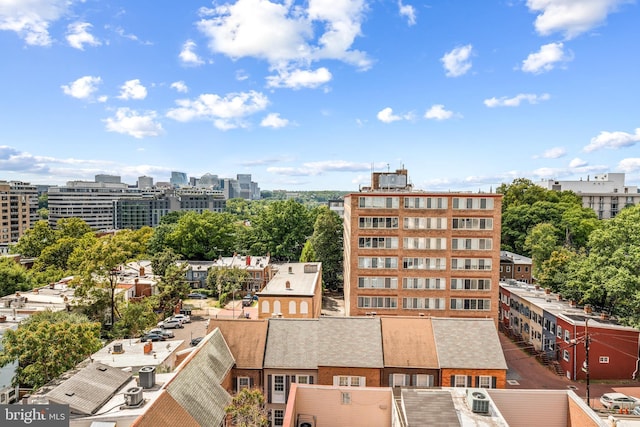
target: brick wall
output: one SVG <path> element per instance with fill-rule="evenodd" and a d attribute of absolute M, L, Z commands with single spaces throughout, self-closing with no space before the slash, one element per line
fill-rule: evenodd
<path fill-rule="evenodd" d="M 441 387 L 454 387 L 451 383 L 451 375 L 465 375 L 472 378 L 471 379 L 470 387 L 476 387 L 475 380 L 476 376 L 488 376 L 495 377 L 495 388 L 506 388 L 506 370 L 476 369 L 441 369 Z"/>
<path fill-rule="evenodd" d="M 318 384 L 323 385 L 333 385 L 333 376 L 357 376 L 366 378 L 366 387 L 382 387 L 381 376 L 381 369 L 377 368 L 354 368 L 332 367 L 318 367 Z"/>

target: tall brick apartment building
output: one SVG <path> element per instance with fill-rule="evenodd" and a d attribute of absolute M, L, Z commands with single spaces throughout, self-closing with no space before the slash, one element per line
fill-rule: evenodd
<path fill-rule="evenodd" d="M 373 173 L 371 187 L 345 196 L 344 209 L 344 290 L 346 315 L 355 316 L 370 314 L 492 318 L 498 320 L 498 292 L 500 257 L 501 195 L 491 193 L 435 192 L 413 191 L 404 168 L 390 173 Z"/>

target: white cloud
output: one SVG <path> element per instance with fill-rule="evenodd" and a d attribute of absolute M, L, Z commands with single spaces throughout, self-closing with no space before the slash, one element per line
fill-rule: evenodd
<path fill-rule="evenodd" d="M 88 76 L 84 76 L 72 82 L 68 85 L 62 85 L 61 87 L 66 95 L 79 99 L 87 99 L 91 98 L 92 94 L 97 91 L 97 87 L 102 81 L 100 77 Z"/>
<path fill-rule="evenodd" d="M 566 62 L 572 59 L 570 55 L 566 55 L 563 49 L 564 45 L 560 42 L 556 43 L 550 43 L 542 46 L 538 52 L 529 54 L 522 64 L 522 71 L 537 74 L 552 70 L 558 62 Z"/>
<path fill-rule="evenodd" d="M 584 160 L 579 158 L 575 158 L 570 161 L 569 166 L 571 168 L 577 168 L 587 166 L 588 164 L 589 163 Z"/>
<path fill-rule="evenodd" d="M 281 70 L 277 76 L 267 76 L 267 87 L 272 87 L 281 88 L 283 87 L 295 89 L 306 88 L 316 88 L 328 82 L 332 79 L 332 75 L 327 68 L 323 67 L 314 70 L 296 70 L 289 72 L 290 71 Z"/>
<path fill-rule="evenodd" d="M 590 0 L 586 1 L 572 0 L 527 0 L 527 6 L 533 12 L 539 13 L 535 21 L 535 27 L 537 32 L 542 35 L 549 35 L 557 32 L 564 33 L 566 38 L 570 39 L 587 31 L 603 23 L 606 19 L 609 13 L 615 12 L 621 4 L 628 3 L 628 0 Z"/>
<path fill-rule="evenodd" d="M 0 2 L 0 30 L 15 31 L 28 45 L 45 46 L 49 46 L 52 42 L 48 29 L 51 23 L 56 21 L 66 14 L 70 9 L 75 0 L 4 0 Z"/>
<path fill-rule="evenodd" d="M 615 149 L 632 146 L 639 142 L 640 142 L 640 128 L 636 128 L 634 134 L 618 131 L 613 132 L 603 131 L 597 136 L 591 139 L 590 143 L 582 149 L 586 152 L 589 152 L 604 148 Z"/>
<path fill-rule="evenodd" d="M 620 170 L 626 173 L 630 173 L 633 172 L 640 170 L 640 158 L 627 158 L 620 161 L 617 167 Z"/>
<path fill-rule="evenodd" d="M 415 25 L 416 21 L 416 13 L 415 8 L 411 5 L 404 5 L 401 0 L 399 0 L 398 3 L 399 11 L 401 16 L 403 16 L 407 18 L 407 22 L 409 26 Z"/>
<path fill-rule="evenodd" d="M 198 29 L 209 39 L 208 47 L 212 52 L 226 55 L 232 58 L 253 57 L 267 60 L 273 69 L 287 69 L 293 66 L 308 66 L 311 62 L 326 59 L 335 59 L 354 65 L 361 69 L 368 69 L 371 65 L 371 61 L 364 52 L 352 49 L 355 38 L 361 34 L 361 26 L 367 6 L 365 0 L 311 0 L 304 5 L 289 1 L 280 2 L 265 0 L 239 0 L 234 3 L 219 5 L 209 9 L 200 8 L 201 19 L 197 24 Z"/>
<path fill-rule="evenodd" d="M 184 81 L 178 81 L 171 83 L 170 87 L 180 93 L 184 93 L 188 92 L 188 88 Z"/>
<path fill-rule="evenodd" d="M 157 115 L 155 111 L 149 111 L 141 114 L 134 110 L 124 107 L 118 109 L 113 117 L 103 120 L 106 124 L 106 129 L 111 132 L 115 132 L 132 136 L 138 139 L 153 136 L 159 136 L 164 132 L 161 124 L 155 121 Z"/>
<path fill-rule="evenodd" d="M 472 65 L 470 58 L 472 51 L 472 45 L 468 43 L 468 45 L 457 47 L 443 56 L 441 60 L 446 71 L 446 77 L 456 77 L 461 76 L 468 72 L 471 69 Z"/>
<path fill-rule="evenodd" d="M 263 127 L 270 127 L 275 129 L 285 127 L 289 124 L 289 120 L 281 118 L 279 113 L 270 113 L 262 120 L 260 125 Z"/>
<path fill-rule="evenodd" d="M 371 170 L 372 166 L 380 168 L 387 165 L 381 163 L 376 165 L 339 160 L 331 160 L 329 161 L 306 162 L 300 167 L 271 167 L 267 168 L 268 172 L 280 175 L 293 176 L 315 176 L 320 175 L 326 172 L 361 172 Z"/>
<path fill-rule="evenodd" d="M 249 77 L 248 73 L 245 70 L 241 69 L 239 70 L 237 70 L 235 74 L 236 78 L 236 80 L 241 81 L 247 80 Z"/>
<path fill-rule="evenodd" d="M 147 89 L 141 84 L 139 79 L 134 79 L 125 82 L 121 87 L 120 95 L 118 97 L 119 99 L 128 100 L 130 99 L 139 100 L 145 99 L 147 95 Z"/>
<path fill-rule="evenodd" d="M 562 147 L 554 147 L 545 151 L 539 156 L 535 156 L 535 158 L 542 157 L 540 158 L 551 159 L 556 159 L 562 157 L 566 155 L 566 149 Z"/>
<path fill-rule="evenodd" d="M 387 107 L 377 113 L 377 119 L 385 123 L 393 123 L 391 122 L 402 120 L 402 116 L 394 115 L 393 112 L 392 108 L 388 107 Z"/>
<path fill-rule="evenodd" d="M 68 25 L 66 38 L 70 46 L 80 50 L 84 50 L 84 45 L 95 46 L 101 45 L 101 42 L 87 31 L 92 28 L 92 24 L 85 22 L 76 22 Z"/>
<path fill-rule="evenodd" d="M 441 120 L 446 120 L 451 118 L 455 115 L 453 111 L 446 110 L 442 104 L 435 104 L 429 108 L 426 112 L 424 116 L 426 119 Z"/>
<path fill-rule="evenodd" d="M 532 94 L 519 94 L 514 97 L 510 98 L 506 97 L 485 99 L 484 104 L 489 108 L 505 106 L 503 107 L 516 107 L 520 105 L 524 100 L 530 104 L 536 104 L 542 101 L 550 100 L 550 95 L 545 93 L 540 95 Z"/>
<path fill-rule="evenodd" d="M 246 126 L 242 120 L 246 117 L 250 115 L 264 110 L 270 102 L 264 94 L 253 91 L 248 92 L 230 93 L 223 97 L 216 94 L 203 94 L 193 100 L 184 99 L 175 101 L 178 107 L 170 110 L 167 114 L 168 117 L 181 122 L 188 122 L 194 120 L 211 120 L 218 129 L 225 130 Z"/>
<path fill-rule="evenodd" d="M 183 45 L 182 49 L 179 55 L 179 57 L 183 64 L 191 66 L 196 66 L 204 64 L 204 62 L 194 51 L 197 46 L 195 42 L 191 40 L 187 40 Z"/>

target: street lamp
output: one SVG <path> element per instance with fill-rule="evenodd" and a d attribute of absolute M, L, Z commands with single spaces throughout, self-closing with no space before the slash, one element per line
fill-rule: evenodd
<path fill-rule="evenodd" d="M 111 327 L 112 329 L 115 322 L 115 289 L 117 285 L 118 271 L 115 269 L 111 269 L 109 272 L 110 289 L 111 293 L 110 297 L 111 297 Z"/>
<path fill-rule="evenodd" d="M 234 320 L 235 318 L 235 293 L 236 291 L 235 286 L 232 290 L 232 300 L 233 298 L 232 307 L 232 314 Z"/>

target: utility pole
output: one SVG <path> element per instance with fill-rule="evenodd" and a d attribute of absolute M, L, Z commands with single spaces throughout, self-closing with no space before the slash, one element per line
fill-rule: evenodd
<path fill-rule="evenodd" d="M 585 323 L 585 361 L 586 383 L 586 390 L 587 404 L 590 408 L 590 380 L 589 359 L 589 353 L 590 339 L 588 329 L 588 324 L 589 318 L 586 318 Z"/>

